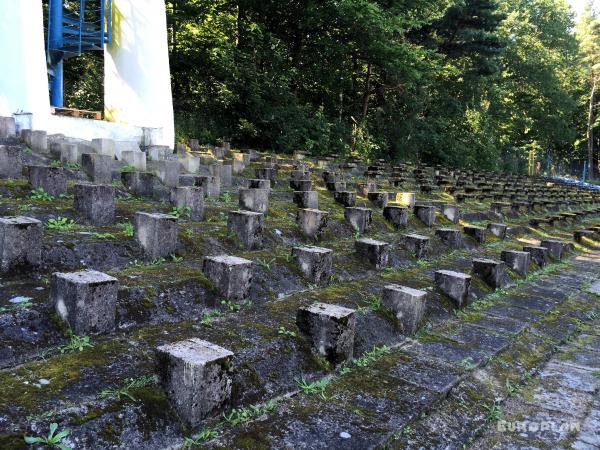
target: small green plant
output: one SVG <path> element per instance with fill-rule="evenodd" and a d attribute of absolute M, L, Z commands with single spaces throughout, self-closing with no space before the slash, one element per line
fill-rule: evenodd
<path fill-rule="evenodd" d="M 56 433 L 58 429 L 58 423 L 51 423 L 49 432 L 48 436 L 44 437 L 40 437 L 24 436 L 25 443 L 29 445 L 36 444 L 40 444 L 49 446 L 57 448 L 61 450 L 72 450 L 69 446 L 63 444 L 62 442 L 70 433 L 69 429 L 64 430 L 60 432 Z"/>
<path fill-rule="evenodd" d="M 170 255 L 172 262 L 173 262 L 177 263 L 182 262 L 184 258 L 180 256 L 174 255 L 176 254 L 172 254 Z"/>
<path fill-rule="evenodd" d="M 77 228 L 77 224 L 73 220 L 63 217 L 58 217 L 55 219 L 49 219 L 47 225 L 47 229 L 51 230 L 60 231 L 69 231 L 73 230 Z"/>
<path fill-rule="evenodd" d="M 264 269 L 268 271 L 271 271 L 271 263 L 272 265 L 274 261 L 275 263 L 275 258 L 273 258 L 269 260 L 258 258 L 256 261 L 257 264 Z"/>
<path fill-rule="evenodd" d="M 360 367 L 364 367 L 368 365 L 376 360 L 380 357 L 384 355 L 389 354 L 391 350 L 388 346 L 384 345 L 379 347 L 375 347 L 370 351 L 364 353 L 361 357 L 354 360 L 353 362 L 356 366 Z"/>
<path fill-rule="evenodd" d="M 53 160 L 51 163 L 51 167 L 61 167 L 62 165 L 61 161 L 57 160 Z"/>
<path fill-rule="evenodd" d="M 184 217 L 189 218 L 191 215 L 191 207 L 187 206 L 183 206 L 181 207 L 175 207 L 171 210 L 169 214 L 177 218 L 181 218 Z"/>
<path fill-rule="evenodd" d="M 118 388 L 110 388 L 104 389 L 97 395 L 101 398 L 114 398 L 120 401 L 122 397 L 126 397 L 135 402 L 136 398 L 132 394 L 130 390 L 144 387 L 156 384 L 158 381 L 157 375 L 151 375 L 149 376 L 143 376 L 136 378 L 129 378 L 123 386 Z"/>
<path fill-rule="evenodd" d="M 128 266 L 133 267 L 143 267 L 144 265 L 144 263 L 136 259 L 134 259 L 128 263 Z"/>
<path fill-rule="evenodd" d="M 380 310 L 382 306 L 382 297 L 374 294 L 371 294 L 366 297 L 365 302 L 365 306 L 372 311 L 375 312 Z"/>
<path fill-rule="evenodd" d="M 46 202 L 55 200 L 54 199 L 54 197 L 48 193 L 42 188 L 41 187 L 33 190 L 31 192 L 30 198 L 33 200 L 42 201 Z"/>
<path fill-rule="evenodd" d="M 93 237 L 99 239 L 115 239 L 115 235 L 111 233 L 100 233 L 94 232 L 90 235 Z"/>
<path fill-rule="evenodd" d="M 296 332 L 289 330 L 285 327 L 284 326 L 280 326 L 278 329 L 278 333 L 279 335 L 283 335 L 291 337 L 295 337 L 297 336 Z"/>
<path fill-rule="evenodd" d="M 460 361 L 459 366 L 465 370 L 474 370 L 477 366 L 477 365 L 471 357 L 467 357 Z"/>
<path fill-rule="evenodd" d="M 21 204 L 23 205 L 18 205 L 17 207 L 20 212 L 24 212 L 32 210 L 33 206 L 34 205 L 28 204 Z"/>
<path fill-rule="evenodd" d="M 77 170 L 81 169 L 81 165 L 79 163 L 73 162 L 67 162 L 65 165 L 66 168 Z"/>
<path fill-rule="evenodd" d="M 231 425 L 233 426 L 250 421 L 254 418 L 274 410 L 277 404 L 275 400 L 271 400 L 263 405 L 252 405 L 248 407 L 235 408 L 228 412 L 223 414 L 223 418 Z"/>
<path fill-rule="evenodd" d="M 357 240 L 361 238 L 361 234 L 359 230 L 356 230 L 354 233 L 354 239 Z"/>
<path fill-rule="evenodd" d="M 194 237 L 194 232 L 191 228 L 187 228 L 183 230 L 183 234 L 186 238 L 191 239 Z"/>
<path fill-rule="evenodd" d="M 5 306 L 0 307 L 0 313 L 3 313 L 16 311 L 27 308 L 33 306 L 33 304 L 31 301 L 27 300 L 22 302 Z"/>
<path fill-rule="evenodd" d="M 495 402 L 489 405 L 483 405 L 484 410 L 486 411 L 485 420 L 487 422 L 497 421 L 501 418 L 502 414 L 502 409 L 500 405 Z"/>
<path fill-rule="evenodd" d="M 228 203 L 232 202 L 232 197 L 230 193 L 228 192 L 223 192 L 221 196 L 221 200 L 226 203 Z"/>
<path fill-rule="evenodd" d="M 242 305 L 238 303 L 236 303 L 230 300 L 223 300 L 222 299 L 221 304 L 227 307 L 230 311 L 235 312 L 240 310 Z"/>
<path fill-rule="evenodd" d="M 518 385 L 513 384 L 508 378 L 505 383 L 505 388 L 508 395 L 509 396 L 513 396 L 518 393 L 519 389 L 520 389 Z"/>
<path fill-rule="evenodd" d="M 220 431 L 220 425 L 218 425 L 213 428 L 205 428 L 198 433 L 190 437 L 185 437 L 183 445 L 183 449 L 189 449 L 198 446 L 202 445 L 203 442 L 213 439 L 219 436 Z"/>
<path fill-rule="evenodd" d="M 134 172 L 136 171 L 136 167 L 134 165 L 128 164 L 129 165 L 122 166 L 120 169 L 120 170 L 122 173 L 129 172 Z"/>
<path fill-rule="evenodd" d="M 163 257 L 156 257 L 158 258 L 154 258 L 149 264 L 149 265 L 154 266 L 159 266 L 165 262 L 167 260 Z"/>
<path fill-rule="evenodd" d="M 331 380 L 327 379 L 323 379 L 312 382 L 309 382 L 303 377 L 295 380 L 298 386 L 304 393 L 308 395 L 317 394 L 326 400 L 328 399 L 325 393 L 326 388 Z"/>
<path fill-rule="evenodd" d="M 221 316 L 222 314 L 219 310 L 215 310 L 208 313 L 205 313 L 202 317 L 200 321 L 201 325 L 207 326 L 211 326 L 212 321 L 217 317 Z"/>
<path fill-rule="evenodd" d="M 58 349 L 61 353 L 72 353 L 77 351 L 82 352 L 86 348 L 93 348 L 93 344 L 91 344 L 89 336 L 80 336 L 73 334 L 70 329 L 67 334 L 70 339 L 68 343 L 62 346 L 59 346 Z"/>
<path fill-rule="evenodd" d="M 122 234 L 126 237 L 133 237 L 134 235 L 134 227 L 132 223 L 128 222 L 122 222 L 124 223 L 119 223 L 117 226 L 122 230 Z"/>

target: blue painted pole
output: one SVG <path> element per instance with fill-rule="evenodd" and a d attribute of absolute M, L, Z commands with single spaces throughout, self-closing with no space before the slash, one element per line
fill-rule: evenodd
<path fill-rule="evenodd" d="M 51 104 L 56 107 L 63 107 L 63 56 L 59 49 L 63 48 L 63 0 L 50 0 L 49 9 L 49 30 L 48 28 L 50 58 L 54 74 L 51 86 Z"/>

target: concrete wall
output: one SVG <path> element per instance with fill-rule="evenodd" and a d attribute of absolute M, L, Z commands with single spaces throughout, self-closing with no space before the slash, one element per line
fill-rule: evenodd
<path fill-rule="evenodd" d="M 127 124 L 147 127 L 162 128 L 162 141 L 158 144 L 174 146 L 174 124 L 171 87 L 165 5 L 164 0 L 113 0 L 113 42 L 105 51 L 105 116 L 108 120 Z"/>

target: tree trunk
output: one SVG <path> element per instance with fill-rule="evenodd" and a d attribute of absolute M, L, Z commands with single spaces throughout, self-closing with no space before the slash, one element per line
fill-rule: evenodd
<path fill-rule="evenodd" d="M 590 95 L 588 115 L 587 126 L 588 152 L 588 179 L 592 180 L 595 178 L 594 173 L 594 132 L 593 128 L 594 124 L 594 108 L 595 92 L 597 80 L 597 76 L 592 76 L 592 86 Z"/>
<path fill-rule="evenodd" d="M 372 67 L 370 62 L 367 67 L 367 73 L 365 83 L 365 89 L 363 97 L 363 101 L 362 114 L 360 122 L 363 123 L 366 118 L 368 112 L 371 84 L 371 79 Z"/>

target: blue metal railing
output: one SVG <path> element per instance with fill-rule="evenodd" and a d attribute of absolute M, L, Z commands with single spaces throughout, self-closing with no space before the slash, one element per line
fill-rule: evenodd
<path fill-rule="evenodd" d="M 78 10 L 69 10 L 64 4 L 64 0 L 49 0 L 48 23 L 47 57 L 51 103 L 54 107 L 63 107 L 63 61 L 68 58 L 77 56 L 86 51 L 96 51 L 103 50 L 105 45 L 110 43 L 112 39 L 112 0 L 79 0 Z"/>

